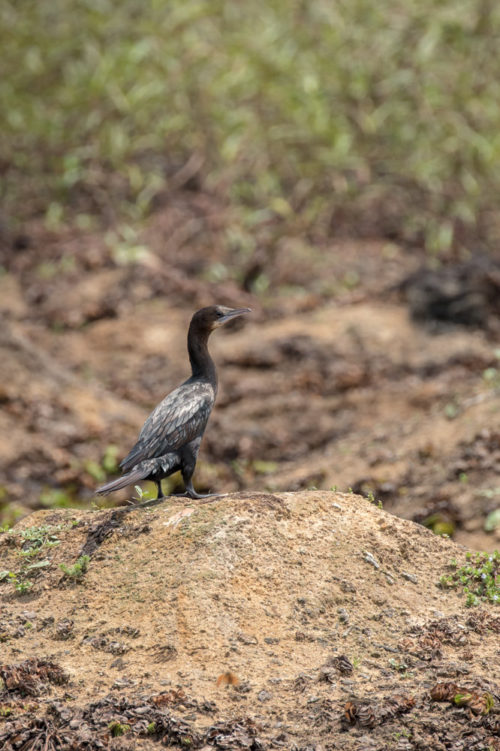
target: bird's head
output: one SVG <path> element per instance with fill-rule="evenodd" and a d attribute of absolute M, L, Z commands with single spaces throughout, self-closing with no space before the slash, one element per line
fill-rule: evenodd
<path fill-rule="evenodd" d="M 192 324 L 199 328 L 209 332 L 223 325 L 229 321 L 244 314 L 251 312 L 250 308 L 244 308 L 234 309 L 219 305 L 202 308 L 193 315 Z"/>

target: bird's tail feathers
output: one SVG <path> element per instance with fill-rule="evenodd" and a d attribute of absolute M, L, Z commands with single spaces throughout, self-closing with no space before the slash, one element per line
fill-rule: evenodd
<path fill-rule="evenodd" d="M 137 468 L 114 480 L 105 484 L 97 489 L 96 493 L 100 495 L 106 495 L 111 492 L 118 490 L 133 484 L 140 480 L 144 479 L 149 473 L 143 469 Z"/>

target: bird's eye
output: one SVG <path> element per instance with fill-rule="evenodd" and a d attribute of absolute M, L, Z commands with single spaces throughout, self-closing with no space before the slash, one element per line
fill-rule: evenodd
<path fill-rule="evenodd" d="M 221 311 L 216 311 L 217 318 L 218 316 L 219 318 L 223 316 L 225 314 Z"/>

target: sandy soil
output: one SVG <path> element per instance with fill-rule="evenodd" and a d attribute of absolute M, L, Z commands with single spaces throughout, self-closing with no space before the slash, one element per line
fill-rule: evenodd
<path fill-rule="evenodd" d="M 465 549 L 409 521 L 398 519 L 357 495 L 316 491 L 274 494 L 241 492 L 198 505 L 170 500 L 151 510 L 39 511 L 20 521 L 12 532 L 0 535 L 0 570 L 20 571 L 33 582 L 28 593 L 17 594 L 10 579 L 1 581 L 0 741 L 6 749 L 156 748 L 160 742 L 178 748 L 365 750 L 500 749 L 500 619 L 493 605 L 466 609 L 463 593 L 438 587 L 439 576 L 448 572 L 451 557 L 465 563 Z M 79 576 L 62 574 L 60 563 L 71 567 L 82 553 L 89 556 L 87 572 Z M 452 701 L 458 694 L 466 696 L 462 707 Z"/>

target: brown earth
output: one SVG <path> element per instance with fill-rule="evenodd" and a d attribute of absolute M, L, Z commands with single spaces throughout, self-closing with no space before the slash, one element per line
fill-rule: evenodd
<path fill-rule="evenodd" d="M 312 487 L 371 493 L 395 514 L 424 523 L 476 549 L 494 550 L 500 538 L 500 527 L 485 531 L 487 516 L 500 507 L 500 375 L 498 319 L 480 328 L 448 327 L 430 329 L 412 321 L 398 284 L 422 264 L 421 256 L 385 242 L 340 240 L 328 245 L 281 236 L 272 221 L 254 232 L 267 250 L 246 251 L 227 242 L 232 223 L 226 208 L 207 196 L 181 192 L 151 217 L 132 247 L 116 235 L 64 228 L 55 234 L 34 221 L 21 236 L 1 238 L 0 259 L 5 273 L 0 278 L 0 406 L 0 521 L 45 506 L 90 504 L 95 488 L 129 450 L 150 408 L 187 375 L 186 330 L 193 309 L 211 302 L 252 306 L 254 313 L 244 324 L 217 333 L 210 342 L 220 373 L 219 397 L 203 444 L 195 480 L 200 490 L 228 491 L 253 490 L 284 491 Z M 112 504 L 130 496 L 130 492 L 113 496 Z M 166 489 L 177 487 L 177 478 Z"/>
<path fill-rule="evenodd" d="M 234 493 L 199 505 L 172 499 L 151 510 L 37 511 L 0 536 L 0 570 L 17 572 L 20 581 L 30 577 L 33 586 L 27 594 L 16 593 L 9 578 L 0 581 L 2 601 L 0 608 L 0 745 L 6 749 L 155 749 L 160 742 L 176 748 L 335 750 L 475 751 L 500 748 L 500 619 L 493 605 L 466 609 L 463 594 L 437 586 L 452 557 L 465 562 L 465 549 L 409 521 L 399 519 L 356 495 L 319 491 L 290 493 Z M 59 565 L 72 566 L 81 554 L 89 554 L 88 571 L 79 577 L 73 568 L 63 575 Z"/>
<path fill-rule="evenodd" d="M 256 247 L 237 234 L 226 207 L 207 195 L 181 192 L 155 213 L 135 239 L 118 227 L 114 234 L 67 227 L 53 233 L 35 221 L 16 236 L 0 235 L 0 521 L 11 521 L 43 507 L 0 536 L 0 688 L 0 741 L 25 749 L 155 748 L 158 741 L 178 747 L 380 750 L 443 749 L 482 751 L 498 748 L 498 614 L 493 606 L 465 609 L 463 596 L 436 587 L 452 556 L 465 558 L 457 543 L 489 551 L 499 547 L 500 527 L 485 530 L 485 523 L 500 506 L 500 371 L 498 313 L 474 315 L 475 328 L 416 324 L 407 311 L 413 298 L 400 283 L 421 266 L 423 256 L 382 241 L 319 240 L 285 236 L 276 217 L 252 229 Z M 126 455 L 151 407 L 187 375 L 186 328 L 194 309 L 213 302 L 254 308 L 251 317 L 212 336 L 211 349 L 220 371 L 219 396 L 203 443 L 195 479 L 196 488 L 230 494 L 201 506 L 175 500 L 149 511 L 82 510 L 97 502 L 94 490 Z M 85 575 L 63 576 L 58 564 L 73 565 L 82 552 L 91 558 Z M 358 492 L 384 504 L 384 512 L 355 495 L 329 491 Z M 454 536 L 452 542 L 398 516 Z M 132 494 L 132 489 L 106 501 L 119 506 Z M 468 289 L 466 303 L 475 306 L 481 295 Z M 463 693 L 472 698 L 459 708 L 452 700 Z M 177 477 L 164 490 L 178 490 Z"/>

